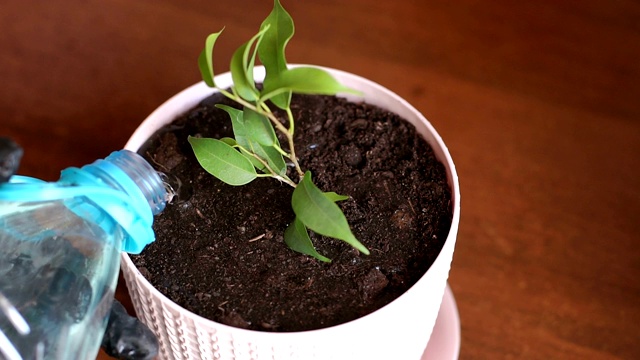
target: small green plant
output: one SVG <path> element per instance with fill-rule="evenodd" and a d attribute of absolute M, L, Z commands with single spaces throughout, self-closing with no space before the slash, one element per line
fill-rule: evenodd
<path fill-rule="evenodd" d="M 369 254 L 368 249 L 358 241 L 351 231 L 345 216 L 336 203 L 349 198 L 332 192 L 323 192 L 313 183 L 310 171 L 303 172 L 296 156 L 294 141 L 295 122 L 290 106 L 292 93 L 332 95 L 342 92 L 358 93 L 342 85 L 324 70 L 308 67 L 288 68 L 285 56 L 285 47 L 294 34 L 294 22 L 279 1 L 275 0 L 273 10 L 261 25 L 259 32 L 235 51 L 230 62 L 230 68 L 233 84 L 229 90 L 220 88 L 214 83 L 213 56 L 214 43 L 223 31 L 208 35 L 198 62 L 203 79 L 207 85 L 216 89 L 242 106 L 242 110 L 223 105 L 216 105 L 228 113 L 231 119 L 234 137 L 218 139 L 189 137 L 189 141 L 199 162 L 204 169 L 225 183 L 237 186 L 246 184 L 260 177 L 271 177 L 294 187 L 291 202 L 296 217 L 284 232 L 285 243 L 292 249 L 326 262 L 331 261 L 317 252 L 310 239 L 307 228 L 322 235 L 345 241 L 364 254 Z M 262 89 L 258 89 L 254 80 L 254 68 L 257 56 L 266 69 Z M 294 182 L 287 174 L 286 157 L 293 165 L 298 183 Z M 269 106 L 276 106 L 286 113 L 287 119 L 280 120 Z M 281 146 L 275 131 L 282 134 L 287 143 L 286 149 Z"/>

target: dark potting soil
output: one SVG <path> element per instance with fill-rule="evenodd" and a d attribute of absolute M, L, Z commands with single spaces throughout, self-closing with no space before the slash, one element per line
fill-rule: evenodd
<path fill-rule="evenodd" d="M 260 178 L 245 186 L 233 187 L 221 182 L 200 168 L 187 141 L 188 135 L 219 138 L 233 136 L 228 114 L 212 105 L 219 102 L 233 104 L 219 95 L 214 95 L 154 135 L 140 151 L 159 170 L 182 182 L 178 195 L 155 220 L 154 229 L 158 239 L 132 260 L 158 290 L 183 307 L 202 316 L 231 326 L 267 331 L 301 331 L 337 325 L 373 312 L 401 295 L 425 273 L 439 253 L 448 234 L 452 219 L 451 196 L 444 167 L 435 157 L 430 147 L 416 132 L 414 127 L 393 114 L 373 106 L 328 96 L 293 96 L 292 109 L 296 120 L 296 149 L 302 168 L 312 171 L 314 181 L 321 190 L 349 195 L 350 199 L 339 203 L 347 218 L 355 235 L 372 252 L 367 257 L 343 242 L 312 234 L 312 240 L 320 253 L 332 259 L 332 263 L 325 263 L 292 251 L 284 244 L 283 232 L 294 216 L 290 203 L 292 188 L 271 178 Z"/>

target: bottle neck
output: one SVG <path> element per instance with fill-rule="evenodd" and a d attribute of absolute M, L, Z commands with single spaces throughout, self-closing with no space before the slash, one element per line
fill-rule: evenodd
<path fill-rule="evenodd" d="M 139 155 L 128 150 L 120 150 L 112 153 L 104 159 L 98 160 L 91 164 L 83 166 L 81 169 L 88 172 L 104 181 L 108 185 L 115 189 L 123 191 L 130 196 L 140 200 L 141 204 L 143 197 L 154 216 L 163 211 L 166 204 L 166 198 L 167 194 L 166 189 L 158 173 L 150 165 L 150 164 Z"/>
<path fill-rule="evenodd" d="M 135 153 L 127 150 L 121 150 L 112 153 L 104 159 L 98 160 L 81 168 L 69 168 L 62 171 L 59 183 L 88 190 L 93 189 L 111 189 L 112 192 L 95 191 L 88 193 L 80 192 L 119 223 L 128 236 L 123 246 L 124 251 L 135 254 L 140 253 L 145 246 L 154 241 L 155 237 L 151 226 L 153 222 L 153 216 L 161 212 L 165 208 L 167 192 L 159 175 L 142 157 Z"/>

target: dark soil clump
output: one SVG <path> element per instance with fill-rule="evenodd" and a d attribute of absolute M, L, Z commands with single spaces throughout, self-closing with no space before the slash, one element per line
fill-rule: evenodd
<path fill-rule="evenodd" d="M 368 256 L 360 254 L 343 242 L 311 234 L 319 253 L 333 260 L 329 264 L 291 251 L 284 243 L 283 232 L 294 216 L 290 203 L 292 188 L 271 178 L 260 178 L 243 187 L 233 187 L 220 182 L 199 166 L 187 141 L 188 135 L 219 138 L 233 136 L 227 113 L 212 106 L 218 102 L 232 103 L 218 95 L 214 95 L 155 135 L 140 152 L 159 170 L 183 182 L 178 196 L 155 221 L 154 228 L 157 238 L 141 255 L 132 257 L 135 264 L 156 288 L 181 306 L 204 317 L 233 326 L 266 331 L 301 331 L 337 325 L 373 312 L 401 295 L 425 273 L 439 253 L 448 234 L 452 219 L 451 196 L 443 165 L 436 159 L 430 147 L 416 132 L 414 127 L 393 114 L 370 105 L 351 103 L 339 98 L 323 96 L 294 96 L 292 107 L 296 120 L 296 148 L 302 168 L 312 172 L 315 183 L 323 190 L 349 195 L 350 199 L 339 203 L 357 237 L 372 253 Z"/>

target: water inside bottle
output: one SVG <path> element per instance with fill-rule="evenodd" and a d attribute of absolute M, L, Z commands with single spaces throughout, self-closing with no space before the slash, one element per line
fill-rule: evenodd
<path fill-rule="evenodd" d="M 104 329 L 104 322 L 109 312 L 118 271 L 119 261 L 113 259 L 118 259 L 123 235 L 117 225 L 105 226 L 104 222 L 110 222 L 109 218 L 100 219 L 100 225 L 85 220 L 69 210 L 77 200 L 40 203 L 13 203 L 1 205 L 17 210 L 0 216 L 0 293 L 12 304 L 29 326 L 29 330 L 26 334 L 15 326 L 8 317 L 0 312 L 0 329 L 24 359 L 64 359 L 95 350 L 100 343 Z M 112 230 L 108 234 L 104 228 Z"/>

